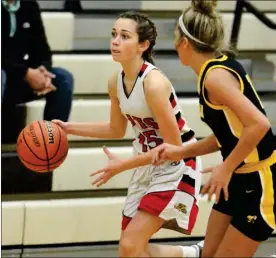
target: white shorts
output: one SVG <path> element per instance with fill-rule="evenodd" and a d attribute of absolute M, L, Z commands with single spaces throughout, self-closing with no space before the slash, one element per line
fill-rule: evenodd
<path fill-rule="evenodd" d="M 201 184 L 201 159 L 197 157 L 178 162 L 168 162 L 161 166 L 157 166 L 149 165 L 135 169 L 129 185 L 127 197 L 123 211 L 122 230 L 125 230 L 128 224 L 139 209 L 155 215 L 169 222 L 173 220 L 176 221 L 178 227 L 184 230 L 187 234 L 191 233 L 197 217 L 198 211 L 197 201 Z"/>

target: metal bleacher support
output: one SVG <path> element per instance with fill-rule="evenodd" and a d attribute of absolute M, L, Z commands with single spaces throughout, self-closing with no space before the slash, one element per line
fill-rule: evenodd
<path fill-rule="evenodd" d="M 269 28 L 275 30 L 276 30 L 276 22 L 275 22 L 268 17 L 251 3 L 247 0 L 241 0 L 236 2 L 235 15 L 232 28 L 231 39 L 231 44 L 235 47 L 237 47 L 238 41 L 238 37 L 239 35 L 242 18 L 244 12 L 244 8 L 249 12 L 253 14 L 255 17 Z"/>
<path fill-rule="evenodd" d="M 167 1 L 106 1 L 60 0 L 51 1 L 39 0 L 48 39 L 54 53 L 53 60 L 55 66 L 61 66 L 70 70 L 75 78 L 75 96 L 70 121 L 100 121 L 108 119 L 110 103 L 107 98 L 107 79 L 112 72 L 119 69 L 119 65 L 113 62 L 108 50 L 109 46 L 110 28 L 118 12 L 131 9 L 140 10 L 149 14 L 156 23 L 160 34 L 156 48 L 155 59 L 157 65 L 169 78 L 174 84 L 184 113 L 191 127 L 193 127 L 200 138 L 209 135 L 210 131 L 199 119 L 196 95 L 196 77 L 191 70 L 181 66 L 175 52 L 172 38 L 175 21 L 181 9 L 188 5 L 188 1 Z M 131 156 L 131 131 L 128 127 L 127 136 L 121 141 L 98 140 L 69 136 L 70 147 L 67 160 L 53 173 L 51 192 L 37 196 L 29 195 L 2 196 L 4 200 L 2 207 L 2 246 L 15 249 L 6 251 L 6 256 L 23 257 L 35 257 L 45 255 L 42 251 L 32 255 L 27 245 L 62 244 L 107 241 L 119 241 L 121 211 L 131 173 L 127 171 L 115 177 L 99 190 L 90 185 L 89 173 L 105 165 L 106 159 L 100 146 L 104 143 L 122 158 Z M 240 34 L 232 27 L 237 15 L 236 1 L 219 1 L 218 9 L 221 10 L 226 29 L 227 39 L 235 39 L 235 35 L 239 35 L 237 46 L 241 53 L 240 60 L 251 77 L 263 100 L 273 126 L 276 128 L 276 118 L 275 114 L 276 102 L 276 33 L 258 21 L 252 13 L 244 13 L 240 19 Z M 200 216 L 192 237 L 203 237 L 211 204 L 203 197 L 200 201 Z M 41 100 L 27 104 L 26 124 L 41 118 L 45 101 Z M 276 1 L 254 1 L 254 6 L 266 14 L 272 22 L 276 22 Z M 155 239 L 184 239 L 177 233 L 164 230 L 155 235 Z M 203 157 L 203 166 L 210 166 L 222 161 L 218 153 Z M 53 254 L 47 252 L 47 256 L 54 256 L 60 251 L 56 249 Z M 83 191 L 82 198 L 78 198 Z"/>

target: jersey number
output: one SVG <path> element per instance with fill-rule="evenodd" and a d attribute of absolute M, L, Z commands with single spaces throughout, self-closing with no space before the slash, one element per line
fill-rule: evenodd
<path fill-rule="evenodd" d="M 144 131 L 144 132 L 139 134 L 139 142 L 142 146 L 142 150 L 143 152 L 147 152 L 149 146 L 150 149 L 152 149 L 163 143 L 163 140 L 161 138 L 157 138 L 157 134 L 156 134 L 155 130 L 150 130 L 148 131 Z M 149 145 L 152 143 L 155 143 L 154 146 Z"/>

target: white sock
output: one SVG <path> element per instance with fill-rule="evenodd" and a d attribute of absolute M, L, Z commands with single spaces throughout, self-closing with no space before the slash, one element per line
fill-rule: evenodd
<path fill-rule="evenodd" d="M 196 244 L 202 248 L 203 248 L 204 244 L 204 240 L 201 241 Z"/>
<path fill-rule="evenodd" d="M 182 257 L 185 258 L 191 258 L 189 257 L 195 258 L 199 258 L 200 253 L 198 249 L 199 248 L 192 247 L 194 246 L 179 246 L 182 250 Z"/>

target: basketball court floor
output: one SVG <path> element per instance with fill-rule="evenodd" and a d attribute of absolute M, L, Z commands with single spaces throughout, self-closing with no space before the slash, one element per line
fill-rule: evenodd
<path fill-rule="evenodd" d="M 118 257 L 117 252 L 118 245 L 111 245 L 103 244 L 101 245 L 94 245 L 96 246 L 91 245 L 83 246 L 70 247 L 48 248 L 35 248 L 37 249 L 25 248 L 23 254 L 20 249 L 14 250 L 2 250 L 2 257 L 80 257 L 78 258 L 85 257 Z M 261 246 L 257 252 L 254 257 L 267 257 L 272 254 L 276 252 L 276 236 L 274 236 L 261 245 Z M 178 241 L 176 242 L 162 242 L 162 244 L 183 245 L 190 245 L 196 242 L 192 241 Z"/>

